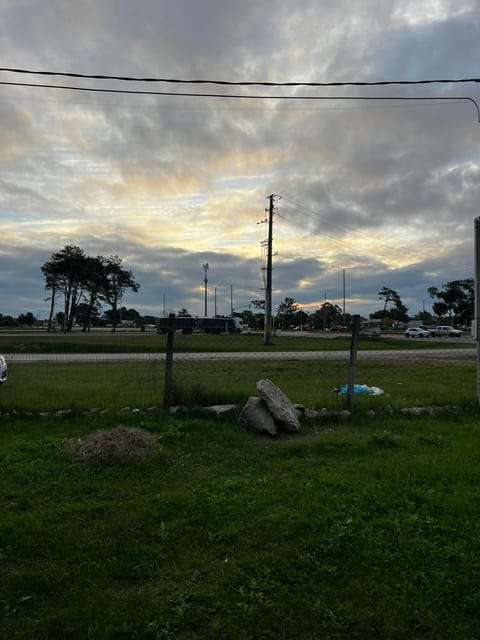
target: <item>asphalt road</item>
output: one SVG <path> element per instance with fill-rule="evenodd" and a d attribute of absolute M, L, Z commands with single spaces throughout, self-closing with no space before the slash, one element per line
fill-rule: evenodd
<path fill-rule="evenodd" d="M 350 351 L 338 351 L 241 352 L 178 353 L 174 355 L 174 360 L 195 360 L 200 361 L 223 360 L 344 360 L 350 358 Z M 4 353 L 7 363 L 23 363 L 46 362 L 60 363 L 71 362 L 105 362 L 160 361 L 165 360 L 165 353 L 128 353 L 124 354 L 112 353 L 52 354 L 10 354 Z M 360 361 L 369 360 L 395 361 L 404 360 L 442 360 L 446 361 L 461 360 L 474 360 L 476 356 L 476 349 L 421 349 L 394 350 L 388 351 L 384 350 L 358 351 L 356 359 Z"/>

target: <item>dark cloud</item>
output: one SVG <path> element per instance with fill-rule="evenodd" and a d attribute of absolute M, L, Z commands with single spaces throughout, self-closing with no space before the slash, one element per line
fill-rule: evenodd
<path fill-rule="evenodd" d="M 478 124 L 472 103 L 444 104 L 344 101 L 262 101 L 174 98 L 61 92 L 3 87 L 0 103 L 0 230 L 5 243 L 0 258 L 2 278 L 1 312 L 17 313 L 44 307 L 40 267 L 50 253 L 73 241 L 91 254 L 119 254 L 133 270 L 142 286 L 128 304 L 147 311 L 186 307 L 194 313 L 203 312 L 203 263 L 210 263 L 211 286 L 225 294 L 231 285 L 237 307 L 262 296 L 263 283 L 256 223 L 264 214 L 267 193 L 280 194 L 274 279 L 276 303 L 288 295 L 309 306 L 328 297 L 341 299 L 341 267 L 348 267 L 348 295 L 362 314 L 378 306 L 377 292 L 385 285 L 397 290 L 413 312 L 422 305 L 427 287 L 471 274 L 473 221 L 478 212 L 480 173 L 477 148 Z M 125 75 L 248 80 L 300 80 L 339 81 L 437 78 L 474 76 L 479 52 L 477 3 L 466 0 L 436 2 L 403 0 L 320 3 L 313 0 L 272 0 L 267 6 L 254 0 L 176 0 L 110 0 L 75 3 L 20 1 L 3 3 L 0 48 L 3 66 Z M 294 95 L 341 96 L 476 97 L 473 85 L 428 85 L 417 87 L 293 89 Z M 121 87 L 259 93 L 262 89 L 130 84 Z M 81 85 L 119 87 L 116 82 L 84 80 Z M 26 76 L 5 74 L 0 79 L 26 81 Z M 292 90 L 268 88 L 269 94 L 288 95 Z M 54 78 L 65 85 L 74 80 Z"/>

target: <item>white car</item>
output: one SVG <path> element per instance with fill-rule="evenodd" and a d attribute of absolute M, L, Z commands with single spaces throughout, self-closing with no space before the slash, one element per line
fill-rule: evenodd
<path fill-rule="evenodd" d="M 6 361 L 3 355 L 0 354 L 0 384 L 6 382 L 8 375 L 8 369 Z"/>
<path fill-rule="evenodd" d="M 427 338 L 431 335 L 429 331 L 421 328 L 419 327 L 413 327 L 408 329 L 407 329 L 404 334 L 406 338 L 415 337 L 423 338 Z"/>

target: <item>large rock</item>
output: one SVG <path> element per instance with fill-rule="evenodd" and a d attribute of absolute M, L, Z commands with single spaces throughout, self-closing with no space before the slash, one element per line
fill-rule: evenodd
<path fill-rule="evenodd" d="M 242 425 L 259 433 L 266 433 L 270 435 L 277 435 L 277 427 L 275 421 L 263 399 L 256 397 L 250 397 L 240 413 L 237 421 Z"/>
<path fill-rule="evenodd" d="M 209 414 L 213 417 L 218 420 L 234 420 L 241 406 L 234 404 L 228 404 L 226 405 L 216 405 L 204 407 L 203 410 Z"/>
<path fill-rule="evenodd" d="M 284 393 L 274 383 L 267 379 L 260 379 L 256 385 L 257 389 L 267 406 L 277 425 L 278 429 L 289 433 L 299 431 L 300 425 L 298 414 L 292 403 Z"/>

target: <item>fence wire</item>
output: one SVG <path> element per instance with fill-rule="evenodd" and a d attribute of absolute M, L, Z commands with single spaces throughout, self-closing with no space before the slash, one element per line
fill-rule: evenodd
<path fill-rule="evenodd" d="M 219 404 L 243 404 L 251 396 L 257 395 L 256 382 L 266 377 L 279 386 L 292 402 L 311 408 L 339 409 L 346 407 L 346 398 L 337 390 L 348 383 L 350 356 L 350 336 L 303 335 L 281 334 L 275 336 L 270 347 L 263 346 L 263 335 L 184 335 L 177 333 L 174 337 L 169 405 L 192 407 Z M 152 342 L 148 352 L 135 351 L 135 344 L 126 344 L 123 354 L 117 344 L 115 353 L 88 353 L 88 344 L 84 353 L 52 353 L 44 355 L 20 352 L 7 353 L 0 344 L 9 365 L 8 381 L 0 386 L 0 413 L 31 412 L 127 410 L 161 409 L 165 404 L 165 388 L 166 337 L 153 334 L 147 338 Z M 381 390 L 378 395 L 355 396 L 355 406 L 361 408 L 459 405 L 476 402 L 476 351 L 473 339 L 408 341 L 402 336 L 384 336 L 374 339 L 359 339 L 354 383 Z"/>

